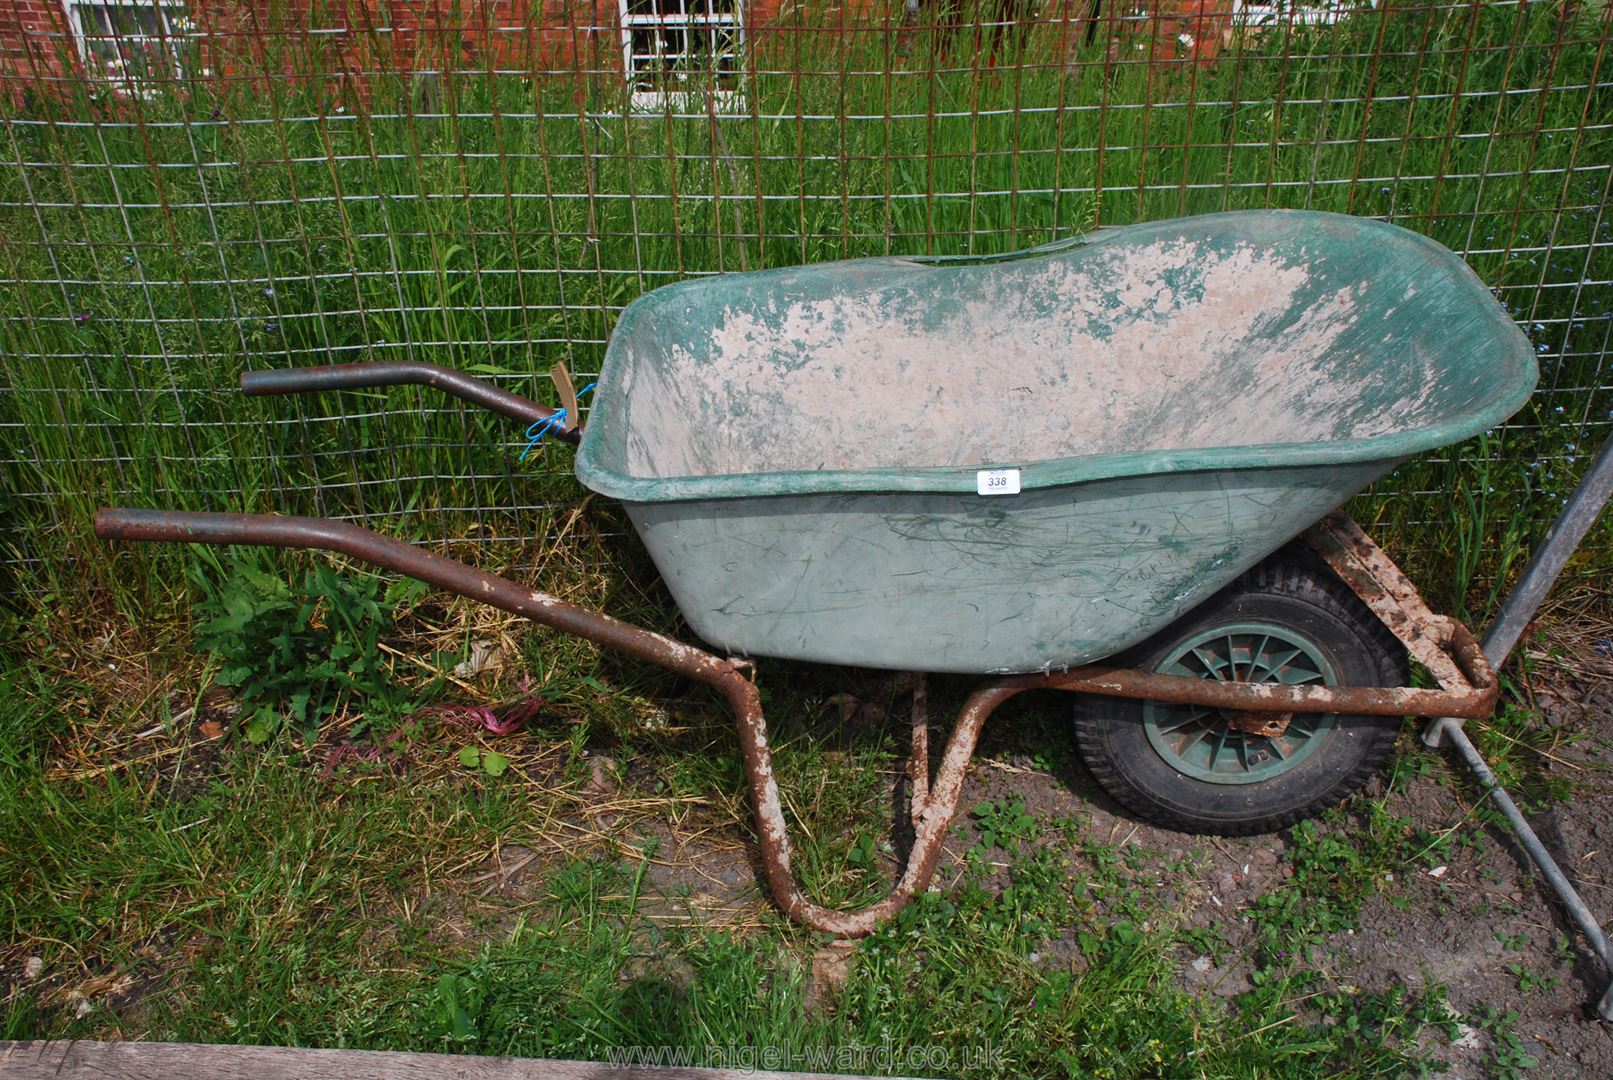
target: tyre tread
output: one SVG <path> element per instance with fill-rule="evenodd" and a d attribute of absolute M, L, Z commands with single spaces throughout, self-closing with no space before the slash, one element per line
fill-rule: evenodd
<path fill-rule="evenodd" d="M 1207 821 L 1160 805 L 1138 789 L 1116 765 L 1102 745 L 1103 728 L 1111 721 L 1089 706 L 1093 698 L 1078 704 L 1075 717 L 1076 741 L 1089 772 L 1108 794 L 1148 823 L 1181 832 L 1239 836 L 1276 832 L 1357 793 L 1382 766 L 1399 738 L 1399 727 L 1387 723 L 1367 728 L 1368 746 L 1354 767 L 1316 799 L 1285 812 L 1243 819 Z M 1405 648 L 1320 557 L 1296 543 L 1285 547 L 1239 577 L 1217 596 L 1248 592 L 1273 593 L 1311 604 L 1351 622 L 1371 640 L 1383 686 L 1404 686 L 1411 680 Z M 1136 663 L 1127 658 L 1150 653 L 1150 646 L 1172 631 L 1168 630 L 1124 653 L 1115 663 L 1125 667 Z"/>

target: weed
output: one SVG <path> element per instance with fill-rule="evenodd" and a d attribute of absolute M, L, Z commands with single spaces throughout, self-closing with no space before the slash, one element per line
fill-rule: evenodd
<path fill-rule="evenodd" d="M 1523 932 L 1512 934 L 1498 930 L 1495 935 L 1504 951 L 1522 951 L 1528 944 L 1530 940 L 1529 935 Z"/>
<path fill-rule="evenodd" d="M 1220 965 L 1225 958 L 1227 946 L 1225 932 L 1219 922 L 1206 927 L 1192 927 L 1184 930 L 1180 936 L 1181 943 L 1194 953 L 1210 957 L 1213 964 Z"/>
<path fill-rule="evenodd" d="M 1334 811 L 1319 821 L 1302 821 L 1293 828 L 1286 857 L 1292 869 L 1291 886 L 1268 893 L 1256 899 L 1249 912 L 1258 929 L 1262 957 L 1290 968 L 1303 960 L 1332 933 L 1352 928 L 1362 903 L 1392 877 L 1396 870 L 1428 853 L 1428 844 L 1418 845 L 1419 833 L 1409 820 L 1390 813 L 1380 801 L 1373 800 L 1357 804 L 1364 819 L 1346 835 L 1338 826 L 1344 822 L 1344 811 Z"/>
<path fill-rule="evenodd" d="M 1538 1060 L 1526 1051 L 1521 1039 L 1513 1030 L 1518 1018 L 1516 1012 L 1509 1011 L 1504 1013 L 1487 1006 L 1475 1019 L 1481 1027 L 1490 1034 L 1492 1046 L 1487 1075 L 1499 1080 L 1522 1080 L 1523 1074 L 1539 1064 Z"/>
<path fill-rule="evenodd" d="M 867 868 L 873 865 L 875 859 L 876 843 L 874 837 L 871 833 L 863 833 L 849 850 L 846 857 L 854 865 L 860 868 Z"/>
<path fill-rule="evenodd" d="M 383 598 L 380 582 L 370 576 L 351 581 L 321 562 L 294 585 L 242 562 L 220 590 L 215 603 L 203 607 L 210 617 L 197 629 L 196 644 L 214 654 L 222 665 L 216 681 L 235 688 L 242 704 L 240 725 L 251 742 L 264 743 L 286 724 L 295 725 L 310 742 L 316 738 L 320 720 L 351 703 L 366 711 L 360 727 L 400 715 L 414 702 L 380 654 L 379 641 L 392 626 L 391 606 L 419 583 L 403 582 Z"/>
<path fill-rule="evenodd" d="M 1022 798 L 1015 797 L 1009 801 L 984 801 L 973 809 L 972 815 L 981 831 L 980 846 L 982 850 L 996 847 L 1008 851 L 1017 850 L 1021 842 L 1034 841 L 1039 834 L 1037 823 L 1027 812 Z"/>
<path fill-rule="evenodd" d="M 1438 775 L 1435 758 L 1419 748 L 1398 751 L 1390 761 L 1388 775 L 1388 786 L 1390 791 L 1399 793 L 1408 790 L 1414 782 L 1430 779 Z"/>
<path fill-rule="evenodd" d="M 459 751 L 458 760 L 463 767 L 482 771 L 489 777 L 496 778 L 503 775 L 510 766 L 510 759 L 502 754 L 475 746 L 466 746 Z"/>
<path fill-rule="evenodd" d="M 1549 802 L 1560 802 L 1571 795 L 1574 783 L 1559 772 L 1541 766 L 1584 737 L 1582 733 L 1546 725 L 1538 711 L 1518 702 L 1516 684 L 1503 677 L 1504 690 L 1508 692 L 1492 717 L 1482 723 L 1470 725 L 1475 743 L 1490 765 L 1498 780 L 1528 813 Z"/>
<path fill-rule="evenodd" d="M 148 1038 L 409 1049 L 607 1060 L 623 1046 L 662 1046 L 697 1055 L 715 1047 L 786 1047 L 799 1067 L 836 1048 L 927 1048 L 952 1065 L 903 1071 L 990 1076 L 1174 1076 L 1184 1061 L 1202 1075 L 1393 1077 L 1414 1068 L 1417 1032 L 1437 1021 L 1426 996 L 1340 995 L 1274 962 L 1254 990 L 1230 1003 L 1182 991 L 1177 970 L 1182 953 L 1225 950 L 1218 932 L 1189 930 L 1132 868 L 1134 846 L 1072 845 L 1065 829 L 1010 799 L 992 801 L 978 820 L 993 827 L 1000 867 L 965 862 L 957 887 L 923 894 L 858 948 L 844 986 L 816 1011 L 806 1008 L 807 941 L 775 915 L 739 934 L 666 925 L 665 902 L 694 899 L 687 883 L 664 887 L 646 909 L 653 841 L 628 858 L 580 853 L 541 870 L 507 901 L 456 889 L 467 853 L 531 840 L 533 825 L 558 815 L 548 787 L 466 783 L 450 771 L 409 784 L 329 785 L 280 755 L 224 757 L 216 782 L 175 800 L 147 782 L 63 785 L 44 781 L 33 749 L 0 778 L 5 803 L 31 809 L 0 818 L 0 874 L 13 884 L 6 939 L 33 943 L 52 970 L 89 961 L 160 986 L 140 1007 L 103 1007 L 83 1019 L 24 994 L 11 999 L 8 1035 L 105 1036 L 115 1025 Z M 874 822 L 885 808 L 877 740 L 846 753 L 799 736 L 778 747 L 794 791 L 840 784 L 863 793 L 817 816 L 824 879 L 881 877 L 843 861 L 850 840 L 877 863 Z M 1321 842 L 1304 854 L 1309 885 L 1322 890 L 1363 871 Z M 0 682 L 0 721 L 26 714 L 16 673 Z M 648 754 L 653 772 L 692 753 Z"/>
<path fill-rule="evenodd" d="M 1561 978 L 1539 974 L 1518 963 L 1508 963 L 1505 968 L 1514 978 L 1519 991 L 1525 993 L 1548 992 L 1561 984 Z"/>

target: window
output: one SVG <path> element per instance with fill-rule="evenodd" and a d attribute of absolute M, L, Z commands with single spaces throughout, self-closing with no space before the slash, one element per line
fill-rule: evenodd
<path fill-rule="evenodd" d="M 737 102 L 743 32 L 741 0 L 620 0 L 624 72 L 632 93 L 634 107 L 653 109 L 665 108 L 670 96 L 677 107 L 705 110 L 709 92 L 719 110 L 732 109 Z"/>
<path fill-rule="evenodd" d="M 82 59 L 91 73 L 113 82 L 120 90 L 149 94 L 154 84 L 183 77 L 186 36 L 193 28 L 183 5 L 146 0 L 67 0 L 69 22 Z"/>
<path fill-rule="evenodd" d="M 1256 27 L 1286 22 L 1296 25 L 1334 25 L 1353 12 L 1366 8 L 1376 8 L 1378 0 L 1279 0 L 1233 0 L 1233 22 L 1248 27 Z"/>

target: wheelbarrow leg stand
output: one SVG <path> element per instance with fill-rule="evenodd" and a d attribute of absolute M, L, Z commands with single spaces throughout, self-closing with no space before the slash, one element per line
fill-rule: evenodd
<path fill-rule="evenodd" d="M 1613 494 L 1613 439 L 1608 439 L 1483 637 L 1483 651 L 1494 668 L 1500 670 L 1558 577 Z M 1606 969 L 1613 975 L 1613 951 L 1599 921 L 1587 906 L 1463 730 L 1461 719 L 1445 717 L 1431 720 L 1425 727 L 1422 740 L 1430 747 L 1450 746 L 1507 820 L 1531 861 L 1537 866 Z M 1613 978 L 1595 1008 L 1603 1020 L 1613 1020 Z"/>
<path fill-rule="evenodd" d="M 928 800 L 930 777 L 928 742 L 928 712 L 926 676 L 921 672 L 914 672 L 913 679 L 909 776 L 910 792 L 909 799 L 910 815 L 913 827 L 916 831 Z"/>
<path fill-rule="evenodd" d="M 775 902 L 787 915 L 809 928 L 841 937 L 864 937 L 903 907 L 931 882 L 963 790 L 968 767 L 985 720 L 999 705 L 1036 684 L 1011 678 L 983 684 L 968 698 L 955 721 L 933 781 L 929 778 L 927 725 L 924 721 L 922 682 L 916 700 L 913 747 L 909 773 L 913 786 L 911 809 L 915 838 L 902 874 L 890 892 L 874 904 L 855 911 L 838 911 L 813 904 L 802 894 L 792 871 L 790 846 L 759 697 L 754 686 L 747 682 L 724 687 L 736 718 L 757 832 L 764 875 Z"/>

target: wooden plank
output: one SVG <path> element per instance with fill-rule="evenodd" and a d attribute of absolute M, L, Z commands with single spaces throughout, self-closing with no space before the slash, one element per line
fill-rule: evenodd
<path fill-rule="evenodd" d="M 338 1080 L 605 1080 L 728 1080 L 743 1076 L 755 1080 L 857 1080 L 838 1075 L 699 1068 L 660 1067 L 592 1062 L 376 1051 L 136 1042 L 48 1041 L 0 1041 L 0 1076 L 10 1080 L 168 1080 L 193 1076 L 210 1080 L 300 1080 L 329 1077 Z"/>

